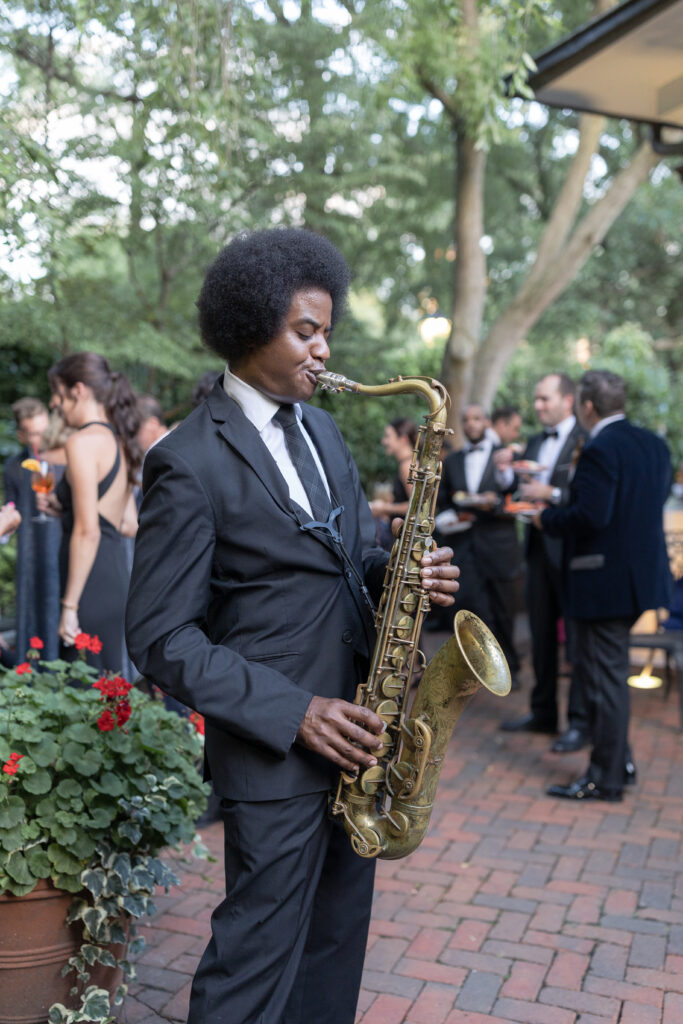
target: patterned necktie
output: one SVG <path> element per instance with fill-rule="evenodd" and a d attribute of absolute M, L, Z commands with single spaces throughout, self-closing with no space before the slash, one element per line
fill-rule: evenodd
<path fill-rule="evenodd" d="M 296 413 L 292 404 L 283 404 L 272 418 L 282 427 L 288 452 L 310 502 L 313 517 L 316 521 L 327 522 L 331 509 L 331 504 L 321 476 L 308 445 L 299 427 Z"/>

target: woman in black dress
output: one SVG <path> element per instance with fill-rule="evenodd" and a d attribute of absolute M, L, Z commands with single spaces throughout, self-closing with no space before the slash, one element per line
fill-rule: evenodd
<path fill-rule="evenodd" d="M 77 655 L 74 644 L 79 632 L 99 637 L 102 651 L 88 651 L 87 660 L 96 667 L 120 672 L 127 662 L 124 637 L 124 616 L 129 574 L 124 537 L 135 531 L 136 517 L 133 489 L 141 458 L 136 436 L 140 421 L 134 394 L 125 374 L 111 372 L 107 360 L 98 354 L 87 352 L 68 355 L 49 370 L 52 403 L 69 426 L 76 428 L 66 443 L 66 469 L 49 504 L 61 514 L 63 531 L 60 553 L 61 609 L 58 632 L 61 642 L 60 656 L 72 659 Z"/>

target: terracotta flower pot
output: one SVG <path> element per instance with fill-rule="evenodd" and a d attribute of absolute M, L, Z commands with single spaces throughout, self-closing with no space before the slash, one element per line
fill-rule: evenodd
<path fill-rule="evenodd" d="M 71 1007 L 79 1005 L 69 994 L 76 975 L 61 977 L 61 971 L 69 959 L 79 948 L 81 940 L 81 926 L 77 923 L 66 925 L 66 915 L 74 895 L 54 888 L 48 881 L 40 881 L 35 889 L 26 896 L 0 895 L 0 1024 L 45 1024 L 49 1008 L 56 1001 Z M 97 984 L 113 993 L 121 982 L 121 971 L 96 965 L 91 971 L 90 984 Z M 120 947 L 112 947 L 113 952 L 120 955 Z"/>

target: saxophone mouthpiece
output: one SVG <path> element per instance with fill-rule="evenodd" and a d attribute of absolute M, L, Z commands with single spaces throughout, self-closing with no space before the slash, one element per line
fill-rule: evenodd
<path fill-rule="evenodd" d="M 317 374 L 317 380 L 322 390 L 331 392 L 350 391 L 357 391 L 359 386 L 358 384 L 342 375 L 326 371 Z"/>

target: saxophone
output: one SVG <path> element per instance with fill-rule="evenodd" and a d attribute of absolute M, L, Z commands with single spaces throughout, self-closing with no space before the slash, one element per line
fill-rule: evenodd
<path fill-rule="evenodd" d="M 504 654 L 490 630 L 471 611 L 459 610 L 454 619 L 454 633 L 428 664 L 418 646 L 423 618 L 430 606 L 428 592 L 421 584 L 420 565 L 423 554 L 433 548 L 434 511 L 441 474 L 440 453 L 445 430 L 449 396 L 440 381 L 421 377 L 397 377 L 382 385 L 366 386 L 334 373 L 324 372 L 317 376 L 323 390 L 356 392 L 371 395 L 418 393 L 430 404 L 413 453 L 409 477 L 412 487 L 408 510 L 392 550 L 375 619 L 377 638 L 367 680 L 358 686 L 355 702 L 371 709 L 384 721 L 383 749 L 377 751 L 377 765 L 354 774 L 342 771 L 329 811 L 341 819 L 356 854 L 366 858 L 400 859 L 417 849 L 427 830 L 445 753 L 455 724 L 470 698 L 482 685 L 496 695 L 507 695 L 511 685 L 509 669 Z M 416 662 L 425 670 L 409 712 L 405 707 Z"/>

